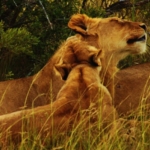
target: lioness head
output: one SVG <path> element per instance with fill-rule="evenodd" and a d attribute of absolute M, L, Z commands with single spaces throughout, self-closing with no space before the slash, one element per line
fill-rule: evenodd
<path fill-rule="evenodd" d="M 79 32 L 78 37 L 85 41 L 89 44 L 96 47 L 97 48 L 102 50 L 104 54 L 104 59 L 102 59 L 102 63 L 106 65 L 108 62 L 112 62 L 109 64 L 117 65 L 118 62 L 125 57 L 130 54 L 137 54 L 144 53 L 146 50 L 146 42 L 147 38 L 146 31 L 146 27 L 144 23 L 127 21 L 116 17 L 107 18 L 101 19 L 103 18 L 91 18 L 83 14 L 75 14 L 77 15 L 73 15 L 68 24 L 69 27 L 77 33 Z"/>

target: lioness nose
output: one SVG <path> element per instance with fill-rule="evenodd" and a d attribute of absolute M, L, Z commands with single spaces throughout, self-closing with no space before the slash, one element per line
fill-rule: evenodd
<path fill-rule="evenodd" d="M 144 23 L 140 23 L 142 24 L 138 25 L 146 31 L 146 25 Z"/>

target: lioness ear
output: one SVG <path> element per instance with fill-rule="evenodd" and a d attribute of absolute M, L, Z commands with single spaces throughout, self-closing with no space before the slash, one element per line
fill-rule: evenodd
<path fill-rule="evenodd" d="M 69 73 L 71 70 L 71 65 L 67 64 L 64 64 L 60 65 L 55 65 L 56 70 L 59 72 L 63 80 L 67 80 L 67 78 L 69 74 Z"/>
<path fill-rule="evenodd" d="M 102 58 L 102 50 L 99 50 L 99 51 L 92 55 L 91 58 L 91 62 L 92 64 L 97 66 L 101 66 L 101 62 L 100 58 Z"/>
<path fill-rule="evenodd" d="M 73 15 L 68 23 L 68 27 L 75 31 L 75 32 L 85 35 L 87 35 L 87 30 L 86 32 L 87 27 L 87 23 L 90 18 L 86 15 L 84 14 L 76 14 L 74 15 Z"/>

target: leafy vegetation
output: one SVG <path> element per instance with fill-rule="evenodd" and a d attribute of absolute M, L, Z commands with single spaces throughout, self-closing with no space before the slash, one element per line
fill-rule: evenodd
<path fill-rule="evenodd" d="M 1 22 L 0 27 L 1 36 L 0 45 L 0 80 L 4 80 L 12 78 L 18 78 L 27 76 L 35 73 L 40 70 L 47 61 L 54 53 L 62 42 L 73 33 L 67 26 L 70 16 L 76 13 L 85 13 L 92 17 L 101 17 L 118 16 L 127 19 L 144 22 L 149 26 L 150 5 L 149 1 L 145 0 L 124 1 L 112 0 L 98 0 L 94 1 L 90 0 L 71 0 L 30 0 L 11 0 L 13 1 L 6 0 L 2 0 L 0 7 L 1 11 L 0 18 Z M 139 63 L 149 61 L 149 54 L 147 54 L 143 57 L 130 57 L 126 60 L 121 63 L 120 67 L 125 67 L 131 65 L 135 63 Z"/>

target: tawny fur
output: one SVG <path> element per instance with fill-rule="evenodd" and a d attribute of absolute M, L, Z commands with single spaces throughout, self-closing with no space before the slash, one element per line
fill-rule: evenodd
<path fill-rule="evenodd" d="M 111 93 L 112 97 L 114 97 L 113 86 L 114 77 L 113 77 L 117 70 L 116 66 L 117 66 L 118 62 L 125 57 L 130 54 L 139 54 L 145 52 L 146 42 L 146 34 L 145 32 L 146 28 L 143 23 L 126 21 L 115 17 L 111 18 L 103 18 L 105 19 L 97 18 L 91 18 L 85 15 L 77 14 L 72 16 L 68 24 L 69 27 L 77 32 L 78 34 L 70 39 L 71 40 L 78 38 L 82 42 L 87 45 L 92 46 L 102 51 L 103 55 L 101 59 L 102 65 L 101 78 L 103 81 L 104 85 L 108 87 L 108 88 Z M 64 50 L 68 49 L 68 44 L 67 40 L 54 55 L 49 61 L 44 68 L 35 75 L 31 77 L 15 80 L 3 82 L 0 83 L 0 114 L 3 114 L 26 108 L 36 107 L 36 106 L 48 104 L 55 99 L 57 93 L 64 83 L 56 72 L 54 66 L 61 63 Z M 145 35 L 145 40 L 137 40 Z"/>
<path fill-rule="evenodd" d="M 73 15 L 68 24 L 69 27 L 75 31 L 80 34 L 80 38 L 84 41 L 88 42 L 88 44 L 92 45 L 97 48 L 102 50 L 103 54 L 103 57 L 101 58 L 102 66 L 101 79 L 103 79 L 104 85 L 107 86 L 113 98 L 114 93 L 113 84 L 114 86 L 113 80 L 115 73 L 118 71 L 117 66 L 118 62 L 125 57 L 130 54 L 138 54 L 142 53 L 146 51 L 146 27 L 143 23 L 137 22 L 126 21 L 118 18 L 116 17 L 101 19 L 102 18 L 90 18 L 85 15 L 77 14 L 78 15 Z M 145 35 L 145 40 L 137 42 L 135 41 L 141 37 Z M 129 42 L 133 40 L 135 42 Z"/>
<path fill-rule="evenodd" d="M 56 101 L 49 105 L 41 106 L 33 109 L 29 109 L 16 112 L 0 116 L 0 121 L 2 133 L 1 139 L 0 141 L 6 142 L 8 136 L 9 138 L 11 134 L 13 140 L 18 139 L 18 135 L 19 137 L 21 132 L 37 131 L 38 135 L 47 136 L 57 135 L 63 131 L 67 131 L 77 124 L 77 123 L 82 121 L 86 124 L 92 123 L 101 118 L 101 121 L 108 122 L 112 121 L 118 116 L 112 104 L 112 100 L 111 96 L 106 87 L 102 85 L 100 80 L 99 75 L 101 68 L 100 66 L 96 67 L 87 63 L 83 64 L 80 64 L 72 68 L 69 74 L 65 83 L 59 92 L 57 96 Z M 63 65 L 61 71 L 64 71 L 64 65 Z M 6 134 L 10 133 L 10 135 Z M 68 67 L 68 65 L 65 66 Z"/>
<path fill-rule="evenodd" d="M 0 114 L 3 114 L 13 112 L 17 110 L 19 110 L 33 107 L 37 106 L 41 106 L 50 103 L 54 101 L 59 90 L 63 84 L 64 82 L 56 71 L 55 67 L 53 67 L 57 64 L 67 63 L 68 64 L 78 64 L 82 62 L 87 62 L 99 65 L 101 64 L 100 59 L 96 59 L 100 54 L 101 56 L 101 51 L 94 47 L 89 45 L 85 42 L 83 42 L 79 39 L 76 37 L 71 37 L 73 38 L 69 38 L 60 48 L 58 53 L 57 51 L 56 53 L 44 67 L 44 68 L 35 75 L 27 78 L 24 78 L 16 80 L 1 82 L 0 85 L 4 85 L 0 87 Z M 9 94 L 14 91 L 13 95 Z M 7 99 L 8 103 L 6 101 Z"/>
<path fill-rule="evenodd" d="M 115 83 L 115 91 L 114 104 L 117 110 L 117 112 L 121 115 L 119 116 L 133 114 L 142 110 L 144 112 L 147 114 L 149 114 L 150 106 L 150 63 L 145 63 L 143 64 L 135 65 L 131 67 L 124 69 L 120 71 L 116 74 Z"/>

